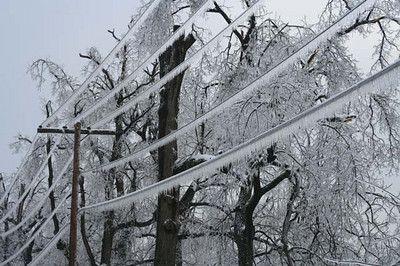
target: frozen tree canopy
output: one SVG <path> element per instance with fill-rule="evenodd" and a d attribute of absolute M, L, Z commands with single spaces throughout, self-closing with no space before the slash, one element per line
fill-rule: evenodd
<path fill-rule="evenodd" d="M 272 14 L 264 0 L 201 1 L 183 0 L 150 0 L 141 2 L 141 6 L 127 23 L 127 32 L 123 34 L 108 30 L 116 46 L 105 56 L 94 46 L 78 53 L 84 69 L 79 77 L 70 75 L 55 61 L 39 58 L 30 65 L 29 72 L 40 88 L 49 91 L 43 107 L 44 115 L 40 129 L 52 128 L 55 132 L 37 135 L 32 139 L 19 133 L 12 145 L 15 152 L 27 152 L 19 167 L 12 175 L 0 175 L 0 265 L 65 265 L 74 261 L 72 231 L 76 223 L 78 239 L 76 261 L 84 265 L 400 265 L 400 194 L 396 194 L 385 181 L 385 174 L 398 175 L 400 162 L 400 45 L 400 2 L 396 0 L 326 0 L 317 23 L 311 25 L 305 22 L 294 25 Z M 366 37 L 373 33 L 380 36 L 371 55 L 374 61 L 368 76 L 362 73 L 348 47 L 348 40 L 356 33 Z M 80 161 L 77 167 L 73 152 L 77 144 L 67 131 L 78 123 L 84 128 L 79 147 Z M 72 214 L 74 194 L 78 196 L 77 220 Z M 102 136 L 94 134 L 98 128 L 114 133 Z M 78 180 L 70 179 L 73 173 L 79 173 Z"/>

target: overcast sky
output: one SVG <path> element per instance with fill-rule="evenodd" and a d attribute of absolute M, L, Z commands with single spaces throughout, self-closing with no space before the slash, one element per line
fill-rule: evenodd
<path fill-rule="evenodd" d="M 0 117 L 0 172 L 13 172 L 18 165 L 20 157 L 12 154 L 9 148 L 9 144 L 18 132 L 33 136 L 38 125 L 44 119 L 40 106 L 40 98 L 35 84 L 27 73 L 28 66 L 37 58 L 49 58 L 63 65 L 68 73 L 79 74 L 82 62 L 76 54 L 96 45 L 103 54 L 109 51 L 115 43 L 109 36 L 106 30 L 114 28 L 119 32 L 125 32 L 127 23 L 137 7 L 138 0 L 120 0 L 116 1 L 104 0 L 0 0 L 0 30 L 1 34 L 0 51 L 0 88 L 1 92 L 0 101 L 1 108 Z M 275 16 L 279 16 L 291 23 L 295 23 L 306 17 L 308 22 L 315 22 L 326 1 L 316 0 L 267 0 L 268 5 Z M 357 45 L 362 39 L 358 37 L 354 39 L 351 49 L 364 68 L 368 68 L 370 57 L 370 45 Z"/>
<path fill-rule="evenodd" d="M 79 52 L 84 52 L 88 47 L 96 46 L 105 54 L 115 43 L 110 37 L 106 30 L 114 28 L 121 32 L 125 32 L 127 23 L 130 19 L 131 14 L 136 10 L 138 1 L 132 0 L 121 0 L 117 1 L 101 0 L 0 0 L 0 30 L 1 34 L 0 51 L 0 88 L 1 92 L 0 103 L 1 108 L 0 117 L 0 172 L 13 172 L 18 164 L 19 156 L 12 155 L 9 145 L 15 135 L 19 132 L 33 136 L 37 127 L 44 118 L 40 106 L 40 100 L 35 84 L 27 73 L 28 66 L 37 58 L 49 58 L 63 65 L 69 73 L 78 74 L 83 61 L 77 56 Z"/>

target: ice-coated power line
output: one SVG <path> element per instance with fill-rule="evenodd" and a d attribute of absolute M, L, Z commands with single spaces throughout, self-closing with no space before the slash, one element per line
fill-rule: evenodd
<path fill-rule="evenodd" d="M 160 48 L 156 53 L 156 57 L 154 55 L 148 58 L 145 63 L 158 57 L 164 50 L 187 31 L 187 27 L 182 27 L 182 29 L 174 34 L 167 43 Z M 4 237 L 10 234 L 19 228 L 35 213 L 36 209 L 40 209 L 44 202 L 41 202 L 31 213 L 27 218 L 23 220 L 23 222 L 19 224 L 15 227 L 8 231 L 3 234 Z M 263 0 L 259 0 L 251 7 L 242 14 L 239 18 L 245 18 L 252 13 L 255 8 Z M 197 11 L 195 15 L 203 13 L 209 6 L 211 3 L 211 1 L 207 1 L 207 2 L 203 4 L 201 8 Z M 64 168 L 57 179 L 57 182 L 62 176 L 67 169 L 72 160 L 68 160 Z M 227 29 L 231 29 L 237 25 L 242 20 L 236 19 L 232 24 L 227 27 Z M 194 21 L 193 17 L 184 25 L 188 25 L 191 27 Z M 55 187 L 56 181 L 52 187 L 48 189 L 47 193 L 50 193 Z M 78 121 L 83 118 L 77 117 L 74 122 Z M 94 107 L 89 110 L 95 110 L 99 107 Z M 41 169 L 37 175 L 39 175 L 43 169 Z M 109 99 L 105 99 L 104 102 L 105 102 Z M 224 31 L 220 33 L 223 34 Z M 121 85 L 121 89 L 123 88 Z M 7 217 L 3 217 L 4 219 Z M 13 256 L 17 256 L 17 254 Z"/>
<path fill-rule="evenodd" d="M 203 115 L 174 131 L 170 134 L 156 141 L 149 146 L 130 155 L 87 171 L 85 172 L 91 172 L 95 171 L 108 170 L 126 163 L 133 160 L 141 158 L 150 152 L 155 150 L 165 145 L 191 130 L 195 129 L 199 125 L 214 116 L 222 112 L 227 108 L 231 106 L 265 84 L 269 82 L 290 66 L 297 62 L 298 59 L 302 58 L 310 52 L 315 50 L 315 49 L 339 32 L 348 24 L 347 22 L 352 21 L 358 17 L 358 16 L 372 6 L 375 1 L 374 0 L 370 0 L 360 4 L 336 22 L 306 43 L 297 50 L 272 68 L 265 74 L 252 81 L 241 90 Z M 144 95 L 140 95 L 127 104 L 108 115 L 95 124 L 97 126 L 102 125 L 137 103 L 150 94 L 147 93 L 154 93 L 154 89 L 150 88 L 148 91 L 144 92 Z M 155 88 L 160 88 L 159 86 L 155 85 Z"/>
<path fill-rule="evenodd" d="M 36 134 L 32 141 L 32 142 L 29 147 L 27 152 L 22 161 L 19 168 L 18 168 L 17 172 L 13 178 L 12 182 L 10 184 L 5 192 L 2 196 L 0 200 L 0 205 L 2 205 L 7 197 L 10 193 L 14 185 L 19 179 L 23 168 L 28 161 L 30 155 L 33 150 L 33 148 L 38 140 L 39 140 L 39 136 L 40 135 Z"/>
<path fill-rule="evenodd" d="M 42 171 L 43 171 L 47 164 L 49 159 L 58 147 L 56 146 L 61 143 L 62 137 L 61 135 L 60 137 L 58 137 L 50 151 L 45 157 L 41 164 L 40 163 L 39 169 L 31 180 L 28 186 L 25 190 L 24 192 L 17 200 L 11 208 L 7 210 L 7 213 L 3 215 L 0 220 L 0 224 L 4 222 L 18 207 L 19 205 L 26 197 L 37 184 L 37 182 L 39 182 L 41 175 Z"/>
<path fill-rule="evenodd" d="M 123 83 L 119 84 L 119 87 L 116 87 L 114 91 L 118 90 L 118 88 L 122 89 L 130 80 L 132 80 L 137 72 L 143 68 L 154 59 L 158 58 L 159 55 L 164 51 L 175 41 L 187 32 L 192 26 L 198 16 L 206 11 L 207 7 L 208 9 L 212 3 L 212 0 L 207 0 L 195 13 L 195 14 L 188 19 L 181 28 L 176 31 L 158 50 L 149 57 L 145 61 L 141 66 L 137 68 L 131 76 L 124 80 Z M 55 147 L 47 156 L 40 167 L 38 172 L 33 179 L 29 187 L 25 192 L 23 196 L 26 196 L 31 188 L 35 185 L 41 173 L 44 169 L 47 163 L 48 158 L 50 157 L 53 152 Z M 75 118 L 70 124 L 73 124 L 81 120 L 89 115 L 97 109 L 101 104 L 106 102 L 110 97 L 108 98 L 103 98 L 100 103 L 96 103 L 96 105 L 91 107 L 88 111 Z M 17 207 L 24 197 L 20 197 L 19 201 L 15 204 L 13 208 L 7 212 L 5 216 L 1 217 L 0 223 L 6 219 Z M 66 172 L 67 168 L 64 170 L 62 170 L 60 175 L 57 179 L 56 184 L 61 178 L 65 171 Z M 67 162 L 66 165 L 69 165 L 72 161 L 72 155 Z M 53 189 L 48 189 L 49 194 Z M 106 96 L 115 95 L 110 93 L 110 94 Z M 56 147 L 59 142 L 56 141 Z M 8 189 L 11 190 L 12 186 Z"/>
<path fill-rule="evenodd" d="M 166 50 L 169 46 L 183 35 L 190 30 L 193 24 L 199 15 L 205 12 L 208 7 L 210 7 L 212 0 L 206 0 L 200 7 L 184 24 L 184 25 L 175 32 L 158 50 L 146 59 L 144 63 L 135 70 L 131 75 L 115 88 L 112 92 L 117 90 L 121 90 L 128 82 L 132 80 L 137 73 L 154 59 L 158 58 L 161 53 Z M 48 160 L 55 150 L 55 147 L 62 141 L 60 136 L 56 141 L 54 146 L 40 166 L 38 171 L 35 175 L 30 184 L 28 188 L 24 193 L 23 197 L 20 197 L 15 205 L 10 209 L 7 212 L 0 220 L 0 223 L 4 221 L 14 212 L 18 205 L 25 197 L 36 184 L 40 177 L 41 172 L 43 171 L 47 164 L 47 160 Z M 97 109 L 110 98 L 106 98 L 107 96 L 114 95 L 110 93 L 105 97 L 100 100 L 101 102 L 96 103 L 96 105 L 91 107 L 89 110 L 69 122 L 69 124 L 74 124 L 79 121 L 85 118 L 92 113 Z M 56 184 L 60 181 L 63 175 L 67 170 L 69 165 L 72 161 L 72 154 L 67 161 L 63 170 L 62 170 L 51 188 L 48 189 L 46 193 L 48 194 L 54 189 Z M 45 203 L 43 200 L 34 210 L 40 209 Z M 21 226 L 28 220 L 24 219 L 25 220 L 18 225 Z M 12 229 L 8 230 L 13 232 L 17 229 Z M 32 211 L 29 216 L 33 216 Z M 11 190 L 12 186 L 8 189 Z M 6 234 L 6 232 L 2 234 Z"/>
<path fill-rule="evenodd" d="M 264 0 L 259 0 L 255 3 L 238 17 L 235 21 L 218 34 L 220 37 L 224 33 L 238 25 L 241 21 L 251 15 L 255 8 Z M 34 178 L 34 182 L 32 182 L 26 192 L 25 190 L 24 196 L 26 196 L 29 192 L 34 186 L 39 178 L 42 171 L 46 165 L 46 161 L 44 161 L 41 166 L 39 171 Z M 162 79 L 165 83 L 161 83 L 161 82 L 157 83 L 158 85 L 157 89 L 162 87 L 166 83 L 165 81 L 174 77 L 179 74 L 178 71 L 171 72 Z M 7 212 L 5 216 L 0 219 L 0 223 L 12 214 L 17 207 L 16 203 L 13 208 Z M 147 90 L 142 94 L 137 97 L 141 98 L 146 97 L 152 89 L 154 90 L 157 88 L 153 87 L 148 90 Z M 210 4 L 207 1 L 200 9 L 205 12 L 205 8 Z M 69 165 L 72 161 L 72 154 L 66 164 Z M 180 32 L 180 35 L 176 35 L 175 37 L 171 37 L 171 39 L 181 36 L 185 32 Z M 59 175 L 62 176 L 68 168 L 65 168 L 65 171 L 61 171 Z M 83 119 L 81 115 L 81 118 L 75 119 L 73 123 L 77 122 L 81 119 Z M 95 127 L 100 123 L 96 123 L 91 127 Z M 198 56 L 202 54 L 197 52 L 196 57 L 200 57 Z M 20 197 L 19 202 L 20 203 L 24 197 Z M 185 67 L 189 66 L 189 64 L 185 64 Z M 179 69 L 183 69 L 182 65 Z M 52 154 L 49 153 L 48 157 Z M 186 25 L 192 25 L 190 23 Z M 212 39 L 216 41 L 216 38 Z M 167 43 L 171 43 L 169 40 Z M 179 70 L 176 67 L 175 70 Z M 114 94 L 108 94 L 112 96 Z M 206 45 L 208 47 L 212 47 L 207 45 Z M 160 48 L 164 48 L 164 46 Z M 120 87 L 121 89 L 124 87 Z M 115 90 L 111 91 L 114 92 Z"/>
<path fill-rule="evenodd" d="M 52 185 L 48 188 L 44 195 L 40 196 L 42 197 L 41 199 L 33 208 L 29 210 L 29 214 L 25 216 L 22 220 L 13 227 L 6 231 L 0 234 L 0 237 L 4 238 L 11 234 L 20 228 L 32 218 L 45 204 L 50 194 L 59 184 L 59 183 L 63 176 L 63 174 L 59 174 L 55 180 L 54 180 Z M 71 160 L 70 160 L 65 163 L 65 164 L 62 170 L 61 171 L 62 173 L 66 172 L 69 167 Z"/>
<path fill-rule="evenodd" d="M 333 34 L 337 32 L 339 28 L 344 27 L 340 23 L 344 21 L 351 21 L 354 17 L 358 17 L 362 13 L 376 1 L 367 0 L 355 8 L 344 16 L 336 23 L 327 29 L 322 33 L 313 39 L 313 40 L 298 51 L 298 57 L 307 51 L 312 50 L 312 44 L 317 45 L 321 42 L 329 37 L 329 34 Z M 230 104 L 232 104 L 238 99 L 241 94 L 244 95 L 248 93 L 248 91 L 244 92 L 240 92 L 233 97 L 232 97 L 225 103 L 223 103 L 215 109 L 210 113 L 205 115 L 211 116 L 216 113 Z M 167 143 L 175 138 L 177 134 L 174 136 L 168 136 L 156 143 L 153 147 L 166 145 L 162 143 Z M 112 168 L 118 163 L 123 164 L 121 160 L 103 166 L 107 169 Z M 202 118 L 207 118 L 204 116 L 194 122 L 190 124 L 181 131 L 182 132 L 191 128 Z M 258 86 L 252 86 L 253 90 Z M 127 158 L 123 159 L 129 161 L 131 158 L 125 159 Z M 142 151 L 138 151 L 142 156 Z M 135 154 L 132 156 L 138 156 L 139 154 Z M 251 85 L 253 85 L 258 82 L 256 82 Z M 269 75 L 272 77 L 274 75 Z M 59 174 L 62 175 L 63 173 Z M 277 70 L 277 68 L 274 69 Z"/>
<path fill-rule="evenodd" d="M 161 47 L 141 65 L 138 69 L 141 68 L 153 60 L 158 58 L 161 53 L 167 48 L 175 41 L 187 32 L 189 26 L 191 27 L 194 22 L 196 15 L 203 13 L 209 6 L 213 2 L 209 0 L 204 3 L 201 7 L 185 24 L 185 26 L 180 29 Z M 13 228 L 6 232 L 1 235 L 5 237 L 14 232 L 19 228 L 27 221 L 28 221 L 35 212 L 42 207 L 45 201 L 39 203 L 33 211 L 23 221 Z M 47 194 L 49 194 L 55 188 L 57 183 L 62 177 L 63 173 L 67 171 L 68 167 L 72 160 L 68 160 L 63 169 L 54 183 L 53 186 L 48 189 Z M 84 114 L 85 117 L 89 115 L 99 107 L 103 103 L 107 102 L 109 98 L 102 99 L 101 102 L 91 108 L 88 113 Z M 259 0 L 251 7 L 243 13 L 240 17 L 245 17 L 245 15 L 250 14 L 261 1 Z M 230 25 L 226 28 L 231 29 L 236 26 L 241 20 L 237 19 Z M 19 255 L 20 251 L 18 251 L 4 263 L 7 263 L 12 260 Z M 124 84 L 120 84 L 120 88 L 122 89 L 131 80 L 124 80 Z M 80 116 L 74 119 L 73 123 L 82 119 L 84 116 Z M 32 241 L 34 237 L 24 245 L 23 248 L 27 245 Z M 36 176 L 39 176 L 43 169 L 40 169 Z M 14 211 L 12 209 L 6 216 L 7 216 Z M 138 73 L 135 69 L 134 74 Z M 51 243 L 57 242 L 52 240 Z M 51 123 L 46 121 L 43 123 Z M 69 100 L 74 98 L 72 96 Z M 59 234 L 61 238 L 61 231 Z M 60 203 L 59 207 L 63 203 Z M 4 216 L 3 219 L 7 219 Z M 45 165 L 43 163 L 43 168 Z M 30 183 L 34 184 L 35 182 Z"/>
<path fill-rule="evenodd" d="M 80 122 L 94 112 L 101 106 L 107 103 L 113 96 L 117 94 L 122 90 L 132 81 L 136 78 L 140 71 L 143 71 L 147 65 L 158 59 L 161 54 L 166 51 L 168 47 L 169 47 L 181 37 L 185 35 L 190 32 L 194 23 L 198 17 L 202 14 L 210 7 L 214 0 L 207 0 L 178 30 L 174 32 L 170 38 L 163 44 L 152 54 L 142 63 L 127 77 L 119 84 L 105 95 L 88 109 L 75 118 L 74 122 Z M 93 125 L 94 127 L 97 125 Z"/>
<path fill-rule="evenodd" d="M 334 111 L 353 99 L 363 94 L 370 93 L 380 88 L 396 86 L 400 83 L 400 61 L 382 71 L 335 96 L 320 105 L 306 111 L 294 118 L 241 145 L 241 146 L 211 160 L 170 178 L 171 179 L 181 179 L 170 182 L 168 179 L 152 185 L 136 192 L 127 195 L 123 200 L 133 202 L 159 193 L 182 183 L 188 183 L 195 179 L 213 172 L 224 165 L 229 161 L 229 154 L 231 158 L 236 156 L 242 157 L 255 151 L 260 150 L 277 140 L 291 134 L 300 128 L 304 128 L 316 121 L 328 116 L 329 113 Z M 50 252 L 50 251 L 67 231 L 67 224 L 51 241 L 41 252 L 30 265 L 37 265 L 44 256 Z M 88 206 L 81 209 L 88 212 L 105 210 L 105 208 L 121 204 L 121 198 L 116 202 L 109 202 Z M 242 155 L 243 149 L 243 145 L 247 153 Z M 199 171 L 206 166 L 209 168 L 204 171 Z M 99 204 L 111 204 L 103 207 Z M 192 180 L 188 179 L 187 176 L 192 176 Z M 278 134 L 283 131 L 287 134 Z M 240 160 L 235 157 L 233 161 Z M 197 172 L 198 176 L 192 173 Z M 217 160 L 223 161 L 216 163 Z"/>
<path fill-rule="evenodd" d="M 50 215 L 37 229 L 30 238 L 26 241 L 24 245 L 17 250 L 14 254 L 4 261 L 0 263 L 0 266 L 6 265 L 15 259 L 28 247 L 31 242 L 35 240 L 35 239 L 43 230 L 53 217 L 59 210 L 64 204 L 70 195 L 68 194 L 61 200 L 59 204 Z"/>
<path fill-rule="evenodd" d="M 141 93 L 124 105 L 109 114 L 94 124 L 93 126 L 99 126 L 104 124 L 116 117 L 120 114 L 128 110 L 140 102 L 147 99 L 150 95 L 158 92 L 163 89 L 164 85 L 166 84 L 177 76 L 181 74 L 197 61 L 200 60 L 203 55 L 214 47 L 214 45 L 218 44 L 220 38 L 237 27 L 245 20 L 255 12 L 257 8 L 264 0 L 257 0 L 231 23 L 216 35 L 199 50 L 195 53 L 189 58 L 185 60 L 169 72 L 153 85 L 149 88 Z M 116 91 L 113 91 L 110 92 L 113 96 Z"/>
<path fill-rule="evenodd" d="M 228 162 L 234 160 L 238 160 L 244 153 L 249 154 L 253 151 L 264 147 L 278 138 L 291 133 L 291 129 L 296 129 L 304 126 L 307 122 L 311 123 L 311 121 L 321 119 L 317 116 L 322 114 L 327 115 L 329 111 L 334 111 L 333 107 L 328 105 L 327 103 L 333 104 L 335 108 L 339 108 L 342 98 L 348 100 L 359 95 L 353 92 L 367 86 L 369 84 L 369 88 L 371 91 L 375 88 L 370 85 L 371 82 L 376 82 L 376 80 L 370 80 L 364 83 L 362 82 L 348 90 L 332 98 L 323 104 L 303 113 L 298 116 L 296 121 L 291 120 L 267 132 L 252 140 L 237 147 L 226 153 L 225 153 L 210 161 L 202 164 L 170 179 L 164 180 L 169 182 L 161 182 L 148 187 L 135 193 L 130 194 L 125 197 L 116 199 L 118 202 L 111 201 L 82 208 L 82 211 L 89 211 L 95 209 L 98 211 L 106 209 L 116 205 L 120 205 L 122 200 L 126 203 L 127 200 L 138 200 L 144 197 L 154 195 L 160 192 L 180 184 L 189 182 L 202 176 L 207 175 L 207 171 L 212 172 L 224 165 Z M 58 234 L 35 260 L 35 265 L 54 245 L 62 236 L 65 232 L 63 231 Z M 397 69 L 396 75 L 400 74 Z M 386 75 L 391 71 L 386 71 Z M 280 135 L 276 134 L 281 131 Z M 367 88 L 364 92 L 368 92 Z M 205 170 L 201 169 L 205 166 Z M 135 198 L 133 194 L 137 194 Z M 194 171 L 196 173 L 190 173 Z"/>
<path fill-rule="evenodd" d="M 60 230 L 57 234 L 57 235 L 53 237 L 49 243 L 48 243 L 44 249 L 40 251 L 40 253 L 36 256 L 32 262 L 27 265 L 32 266 L 38 265 L 51 250 L 55 247 L 58 242 L 69 230 L 69 223 L 66 223 Z"/>
<path fill-rule="evenodd" d="M 134 33 L 151 14 L 156 7 L 160 4 L 161 0 L 154 0 L 150 5 L 139 18 L 123 37 L 113 49 L 109 53 L 105 58 L 96 68 L 89 76 L 79 88 L 68 98 L 66 102 L 59 107 L 55 112 L 42 123 L 42 125 L 48 125 L 52 123 L 63 110 L 68 107 L 71 103 L 77 99 L 78 96 L 86 90 L 91 81 L 102 71 L 104 65 L 108 63 L 110 59 L 112 59 L 125 43 L 128 38 Z M 7 191 L 0 200 L 0 205 L 2 204 L 10 192 L 13 186 L 20 176 L 17 174 L 14 179 L 12 183 L 9 187 Z M 55 147 L 57 146 L 61 138 L 57 138 Z M 51 151 L 48 156 L 49 157 L 54 153 Z M 25 158 L 27 158 L 29 154 L 29 150 L 28 152 Z M 17 171 L 20 172 L 22 167 Z M 26 160 L 24 158 L 23 162 Z M 43 167 L 40 167 L 41 170 Z M 24 163 L 21 164 L 24 165 Z"/>
<path fill-rule="evenodd" d="M 117 209 L 145 198 L 158 195 L 160 193 L 181 185 L 187 184 L 197 179 L 208 176 L 229 163 L 238 161 L 242 158 L 258 152 L 273 144 L 273 143 L 290 135 L 302 128 L 306 128 L 318 121 L 327 117 L 348 103 L 362 95 L 374 92 L 380 89 L 397 86 L 400 84 L 400 60 L 385 69 L 342 92 L 337 94 L 321 104 L 313 107 L 303 112 L 291 119 L 224 153 L 181 173 L 159 182 L 153 184 L 135 192 L 110 200 L 87 206 L 80 209 L 81 212 L 99 212 Z"/>
<path fill-rule="evenodd" d="M 87 89 L 91 81 L 99 75 L 104 67 L 118 52 L 123 46 L 129 37 L 139 29 L 142 24 L 152 13 L 155 8 L 160 4 L 161 0 L 154 0 L 150 5 L 139 18 L 118 43 L 109 53 L 104 59 L 89 76 L 78 89 L 74 91 L 72 95 L 49 117 L 41 125 L 50 125 L 58 116 L 63 110 L 69 107 L 80 95 L 82 93 Z"/>
<path fill-rule="evenodd" d="M 306 52 L 314 49 L 323 42 L 329 39 L 330 36 L 332 36 L 338 32 L 346 25 L 351 21 L 356 18 L 374 4 L 375 1 L 371 0 L 366 0 L 368 1 L 363 2 L 351 11 L 346 14 L 339 20 L 320 34 L 315 37 L 308 43 L 301 48 L 295 56 L 291 56 L 286 60 L 283 61 L 278 67 L 274 68 L 276 74 L 272 75 L 269 73 L 262 79 L 257 80 L 251 84 L 252 90 L 260 86 L 260 82 L 265 82 L 266 77 L 271 78 L 280 73 L 289 65 L 286 61 L 294 62 L 296 58 L 301 57 Z M 244 97 L 249 91 L 242 91 L 230 98 L 227 103 L 223 103 L 216 109 L 211 113 L 207 114 L 207 117 L 211 117 L 211 115 L 215 114 L 219 110 L 223 109 L 222 105 L 226 107 L 232 104 L 240 97 Z M 122 160 L 130 161 L 128 159 L 122 159 L 118 161 L 113 162 L 109 164 L 104 165 L 105 169 L 109 169 L 115 167 L 115 163 L 122 163 Z M 155 144 L 161 146 L 168 142 L 171 136 L 167 136 L 166 138 L 161 140 Z M 142 156 L 146 151 L 139 151 Z M 190 125 L 187 127 L 190 128 L 194 123 Z M 96 126 L 100 124 L 97 122 Z M 196 123 L 199 121 L 198 119 Z"/>

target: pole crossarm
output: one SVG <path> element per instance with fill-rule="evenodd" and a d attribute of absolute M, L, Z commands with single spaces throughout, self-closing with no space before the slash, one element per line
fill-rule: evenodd
<path fill-rule="evenodd" d="M 40 134 L 44 133 L 51 134 L 75 134 L 75 129 L 69 129 L 65 127 L 61 128 L 63 129 L 57 128 L 45 128 L 41 126 L 40 125 L 36 131 Z M 115 136 L 116 132 L 112 130 L 100 129 L 94 129 L 89 128 L 85 129 L 82 129 L 81 132 L 82 135 L 104 135 Z"/>

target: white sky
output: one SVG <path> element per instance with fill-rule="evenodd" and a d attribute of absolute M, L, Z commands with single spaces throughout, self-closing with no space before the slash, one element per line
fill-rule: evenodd
<path fill-rule="evenodd" d="M 79 73 L 83 61 L 77 56 L 79 52 L 83 52 L 91 46 L 96 46 L 103 54 L 109 51 L 115 43 L 105 30 L 114 28 L 121 33 L 126 32 L 126 26 L 139 1 L 131 0 L 122 0 L 116 1 L 102 0 L 0 0 L 0 30 L 2 38 L 0 44 L 0 88 L 1 92 L 0 101 L 1 110 L 0 115 L 0 172 L 13 172 L 18 165 L 20 157 L 12 154 L 8 146 L 18 132 L 34 136 L 37 127 L 44 117 L 40 109 L 40 101 L 35 84 L 26 72 L 29 65 L 37 58 L 49 58 L 63 65 L 68 73 L 75 75 Z M 291 23 L 295 23 L 305 18 L 311 23 L 316 21 L 326 1 L 316 0 L 266 0 L 267 4 L 274 16 L 279 16 Z M 360 62 L 363 69 L 366 70 L 370 67 L 371 41 L 366 42 L 361 38 L 357 38 L 352 41 L 351 50 Z M 363 45 L 359 45 L 362 41 Z"/>
<path fill-rule="evenodd" d="M 0 104 L 1 108 L 0 117 L 0 172 L 13 172 L 18 165 L 20 156 L 13 155 L 9 148 L 9 143 L 13 141 L 13 136 L 20 132 L 33 136 L 37 127 L 44 117 L 40 109 L 40 101 L 35 84 L 27 73 L 28 66 L 37 58 L 49 58 L 63 65 L 69 73 L 78 74 L 83 62 L 77 55 L 92 46 L 96 46 L 104 53 L 108 52 L 115 43 L 110 37 L 107 29 L 116 28 L 116 32 L 125 32 L 127 23 L 137 6 L 138 1 L 130 0 L 109 1 L 105 0 L 0 0 L 0 30 L 1 34 L 0 49 Z"/>

